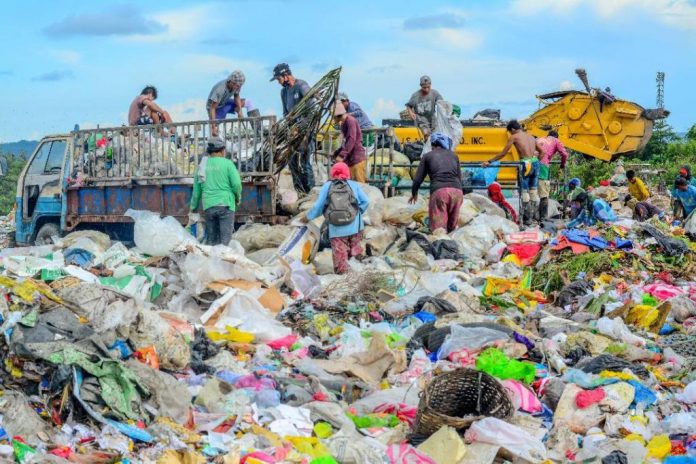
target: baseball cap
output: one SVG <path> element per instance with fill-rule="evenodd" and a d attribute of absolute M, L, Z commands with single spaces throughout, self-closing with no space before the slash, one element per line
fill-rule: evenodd
<path fill-rule="evenodd" d="M 427 75 L 423 75 L 420 79 L 420 85 L 429 84 L 431 84 L 431 78 L 428 76 Z"/>
<path fill-rule="evenodd" d="M 337 96 L 337 100 L 341 101 L 346 100 L 350 100 L 345 92 L 339 92 Z"/>
<path fill-rule="evenodd" d="M 288 64 L 286 63 L 279 63 L 274 67 L 273 72 L 273 77 L 269 80 L 272 81 L 286 74 L 291 74 L 291 71 Z"/>
<path fill-rule="evenodd" d="M 208 153 L 212 153 L 220 151 L 225 149 L 225 144 L 223 140 L 218 136 L 213 136 L 208 139 L 207 150 Z"/>
<path fill-rule="evenodd" d="M 228 77 L 228 81 L 230 81 L 240 86 L 244 85 L 245 81 L 245 76 L 242 71 L 236 70 L 235 69 Z"/>

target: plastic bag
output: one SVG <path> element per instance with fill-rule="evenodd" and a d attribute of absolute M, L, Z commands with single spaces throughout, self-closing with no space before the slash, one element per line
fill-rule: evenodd
<path fill-rule="evenodd" d="M 688 404 L 692 404 L 696 403 L 696 381 L 693 381 L 687 385 L 682 393 L 677 395 L 678 400 Z"/>
<path fill-rule="evenodd" d="M 178 246 L 184 242 L 188 241 L 197 243 L 195 238 L 189 233 L 184 228 L 175 218 L 169 216 L 162 219 L 158 213 L 145 210 L 136 210 L 128 209 L 123 215 L 131 218 L 135 221 L 134 230 L 134 240 L 136 245 L 141 252 L 153 256 L 167 256 Z"/>
<path fill-rule="evenodd" d="M 232 238 L 238 241 L 242 246 L 247 254 L 259 250 L 269 248 L 276 248 L 282 244 L 293 231 L 293 227 L 285 225 L 277 225 L 273 226 L 265 224 L 250 223 L 244 225 L 234 232 Z"/>
<path fill-rule="evenodd" d="M 479 210 L 469 198 L 464 198 L 461 206 L 459 212 L 459 219 L 458 224 L 460 227 L 468 224 L 479 214 Z"/>
<path fill-rule="evenodd" d="M 607 317 L 602 317 L 597 322 L 597 329 L 600 333 L 633 345 L 642 346 L 646 345 L 646 340 L 633 334 L 625 324 L 623 320 L 619 318 L 611 319 Z"/>
<path fill-rule="evenodd" d="M 436 103 L 432 121 L 433 132 L 439 132 L 444 134 L 451 139 L 453 144 L 452 151 L 454 151 L 456 147 L 460 142 L 462 138 L 462 133 L 463 127 L 461 123 L 453 113 L 453 104 L 444 100 L 439 100 Z M 433 149 L 429 138 L 425 143 L 423 149 L 423 153 L 427 153 Z"/>
<path fill-rule="evenodd" d="M 374 176 L 387 182 L 396 183 L 402 179 L 409 180 L 415 177 L 416 167 L 412 167 L 410 159 L 403 153 L 396 150 L 392 151 L 391 159 L 393 168 L 389 170 L 390 160 L 389 150 L 385 148 L 377 148 L 373 157 L 371 154 L 368 158 L 368 164 L 367 168 L 369 173 L 374 173 Z"/>
<path fill-rule="evenodd" d="M 363 249 L 371 256 L 378 256 L 384 254 L 388 247 L 394 243 L 395 243 L 398 237 L 398 232 L 395 227 L 387 225 L 383 225 L 379 227 L 366 226 L 364 230 L 363 229 L 362 240 L 364 245 Z"/>
<path fill-rule="evenodd" d="M 495 241 L 495 234 L 492 228 L 485 224 L 478 224 L 476 225 L 469 225 L 458 229 L 451 233 L 450 237 L 459 243 L 461 252 L 465 257 L 474 259 L 481 258 L 491 249 Z"/>
<path fill-rule="evenodd" d="M 514 455 L 531 462 L 540 462 L 546 459 L 546 449 L 543 443 L 538 439 L 521 428 L 494 417 L 488 417 L 473 423 L 464 436 L 468 442 L 477 442 L 486 443 L 499 446 L 507 450 Z"/>
<path fill-rule="evenodd" d="M 369 206 L 363 216 L 363 221 L 367 224 L 378 227 L 382 225 L 383 207 L 384 196 L 381 190 L 368 184 L 360 184 L 360 187 L 368 198 L 369 202 Z"/>
<path fill-rule="evenodd" d="M 318 295 L 321 290 L 321 283 L 316 275 L 312 273 L 310 268 L 298 261 L 292 260 L 287 261 L 280 258 L 281 265 L 287 269 L 286 276 L 286 283 L 293 291 L 292 298 L 312 298 Z"/>
<path fill-rule="evenodd" d="M 313 260 L 313 264 L 317 275 L 325 275 L 334 273 L 333 266 L 333 258 L 332 251 L 329 249 L 320 252 L 316 254 Z"/>
<path fill-rule="evenodd" d="M 521 380 L 527 383 L 531 383 L 534 379 L 536 372 L 534 365 L 508 358 L 502 351 L 496 348 L 488 348 L 482 352 L 476 360 L 476 368 L 502 380 L 508 379 Z"/>
<path fill-rule="evenodd" d="M 438 359 L 446 359 L 450 353 L 463 349 L 472 350 L 478 349 L 492 342 L 499 340 L 509 340 L 508 334 L 504 332 L 484 327 L 463 327 L 459 325 L 452 325 L 450 334 L 448 335 L 438 351 Z"/>
<path fill-rule="evenodd" d="M 281 244 L 278 248 L 278 255 L 283 258 L 295 260 L 305 264 L 310 263 L 318 249 L 320 236 L 320 231 L 318 227 L 309 221 L 307 224 L 295 228 L 292 232 Z"/>
<path fill-rule="evenodd" d="M 423 211 L 427 211 L 428 207 L 426 203 L 420 196 L 414 205 L 408 203 L 409 198 L 405 196 L 396 196 L 394 197 L 386 198 L 383 203 L 383 219 L 385 222 L 399 225 L 409 225 L 414 221 L 413 216 L 418 213 Z"/>
<path fill-rule="evenodd" d="M 209 328 L 226 329 L 227 326 L 235 327 L 242 331 L 253 334 L 257 340 L 264 342 L 284 337 L 291 334 L 291 330 L 273 318 L 272 314 L 260 304 L 256 298 L 248 292 L 238 289 L 230 288 L 219 298 L 212 303 L 210 307 L 200 318 L 201 322 Z"/>
<path fill-rule="evenodd" d="M 511 234 L 519 231 L 519 226 L 515 223 L 503 217 L 486 213 L 482 213 L 473 219 L 471 226 L 484 224 L 491 228 L 495 232 L 505 234 Z"/>
<path fill-rule="evenodd" d="M 485 195 L 483 195 L 476 193 L 469 193 L 464 196 L 464 201 L 471 201 L 476 209 L 481 212 L 491 215 L 500 216 L 498 217 L 506 218 L 504 210 L 497 205 Z"/>

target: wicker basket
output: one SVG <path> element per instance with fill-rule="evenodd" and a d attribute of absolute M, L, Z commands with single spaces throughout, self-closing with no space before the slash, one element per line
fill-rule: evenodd
<path fill-rule="evenodd" d="M 414 430 L 415 434 L 428 437 L 445 425 L 451 426 L 459 431 L 467 428 L 474 422 L 484 417 L 491 416 L 503 419 L 509 419 L 514 413 L 514 407 L 503 386 L 494 378 L 488 374 L 471 369 L 456 369 L 456 370 L 436 376 L 421 394 Z"/>

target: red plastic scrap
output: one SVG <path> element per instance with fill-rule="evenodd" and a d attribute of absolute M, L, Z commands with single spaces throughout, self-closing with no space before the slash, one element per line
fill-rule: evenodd
<path fill-rule="evenodd" d="M 582 409 L 586 408 L 594 404 L 599 402 L 606 397 L 606 392 L 601 388 L 597 388 L 592 390 L 584 390 L 578 393 L 576 397 L 576 406 Z"/>

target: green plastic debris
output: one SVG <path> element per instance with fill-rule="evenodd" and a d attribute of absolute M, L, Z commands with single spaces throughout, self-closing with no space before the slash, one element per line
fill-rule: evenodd
<path fill-rule="evenodd" d="M 337 462 L 332 456 L 323 456 L 315 458 L 309 463 L 312 464 L 338 464 L 338 460 Z"/>
<path fill-rule="evenodd" d="M 19 323 L 27 327 L 35 327 L 37 323 L 38 319 L 38 309 L 34 309 L 30 311 L 30 312 L 23 316 Z"/>
<path fill-rule="evenodd" d="M 92 362 L 89 355 L 71 348 L 65 348 L 64 350 L 52 353 L 47 360 L 55 364 L 77 365 L 85 371 L 98 379 L 100 387 L 100 396 L 110 409 L 112 414 L 122 420 L 138 420 L 143 418 L 143 412 L 141 412 L 141 393 L 148 396 L 150 393 L 140 382 L 133 372 L 125 367 L 122 362 L 108 359 L 102 359 Z"/>
<path fill-rule="evenodd" d="M 389 414 L 376 414 L 372 413 L 367 415 L 359 416 L 347 414 L 349 418 L 353 421 L 357 428 L 389 427 L 392 428 L 399 425 L 399 420 L 395 415 Z"/>
<path fill-rule="evenodd" d="M 47 269 L 43 268 L 45 269 L 41 269 L 41 273 L 40 277 L 42 281 L 46 282 L 50 282 L 59 279 L 65 275 L 60 269 Z"/>
<path fill-rule="evenodd" d="M 18 463 L 22 464 L 30 461 L 32 457 L 36 454 L 36 450 L 30 446 L 16 439 L 12 439 L 12 445 L 15 457 Z"/>
<path fill-rule="evenodd" d="M 496 348 L 488 348 L 482 352 L 476 361 L 476 367 L 477 369 L 502 380 L 509 379 L 520 380 L 530 384 L 534 380 L 536 371 L 534 365 L 510 359 L 500 350 Z"/>

